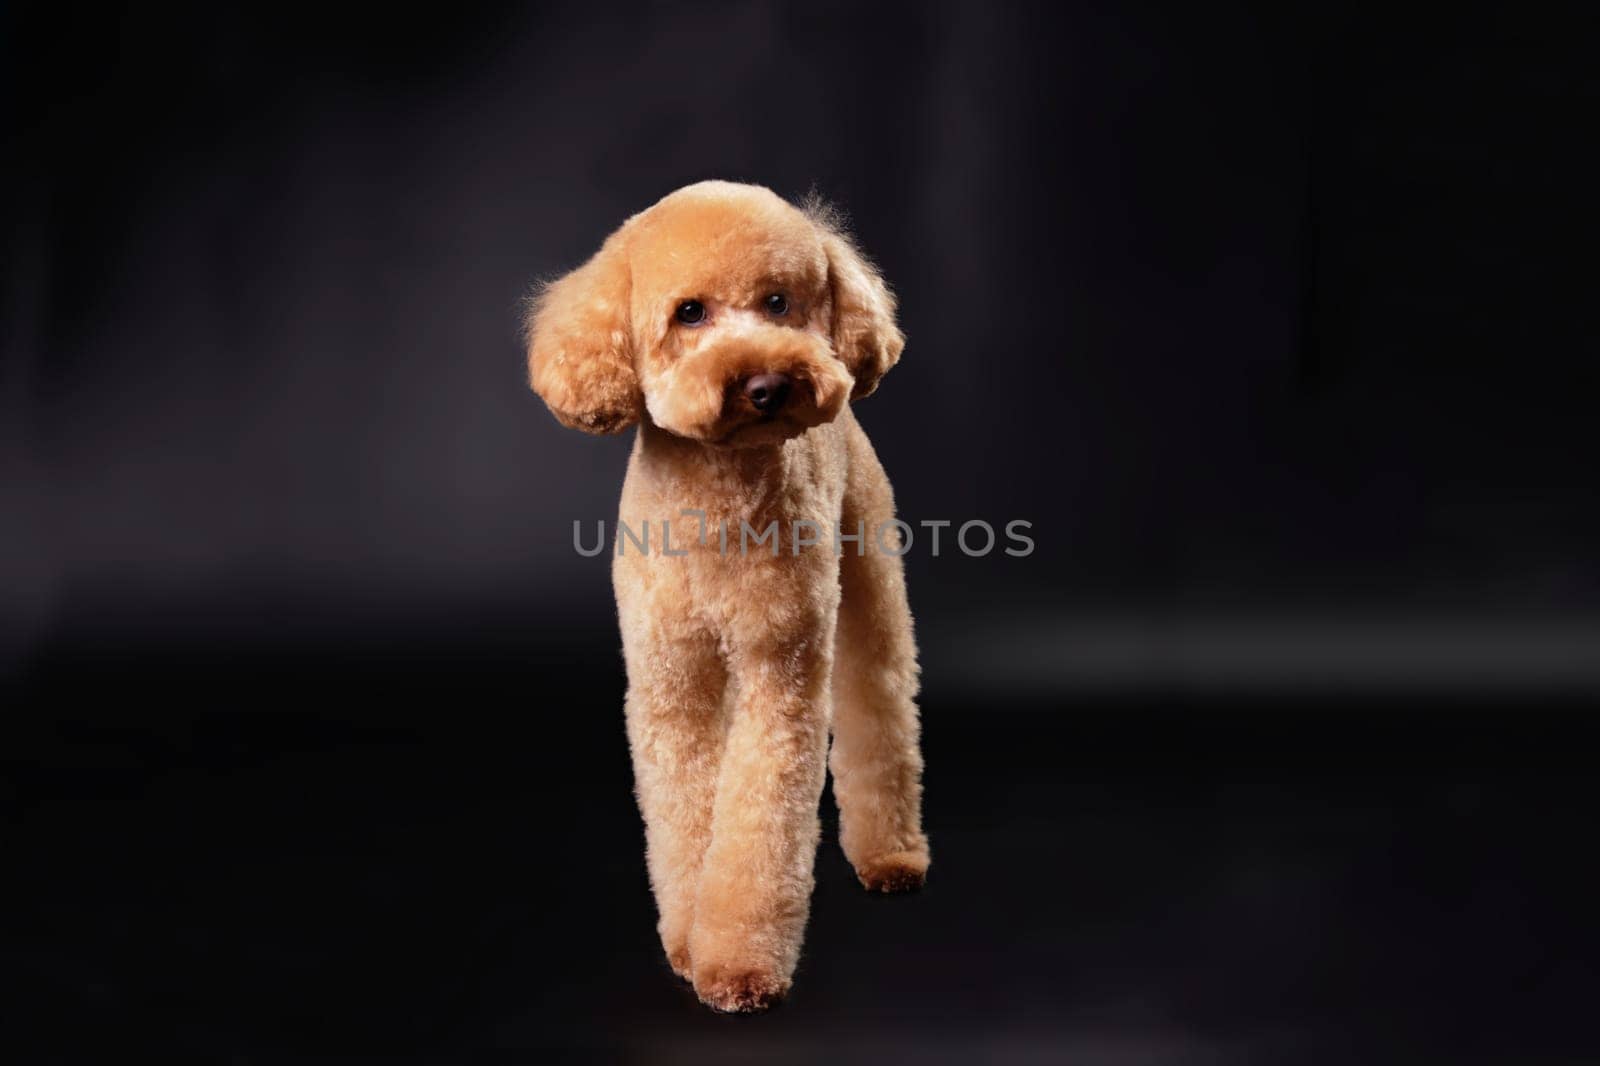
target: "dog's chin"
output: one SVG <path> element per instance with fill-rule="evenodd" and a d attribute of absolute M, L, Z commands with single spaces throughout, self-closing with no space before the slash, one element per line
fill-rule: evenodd
<path fill-rule="evenodd" d="M 777 445 L 804 434 L 816 423 L 808 424 L 780 416 L 772 419 L 760 419 L 737 424 L 710 443 L 714 446 L 735 449 Z"/>
<path fill-rule="evenodd" d="M 778 445 L 803 435 L 815 426 L 832 420 L 808 411 L 812 418 L 784 413 L 766 417 L 743 414 L 722 417 L 691 425 L 677 425 L 657 421 L 657 426 L 673 436 L 716 449 L 744 449 Z"/>

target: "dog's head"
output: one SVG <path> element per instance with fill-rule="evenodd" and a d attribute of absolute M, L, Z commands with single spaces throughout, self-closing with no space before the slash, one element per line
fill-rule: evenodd
<path fill-rule="evenodd" d="M 781 441 L 835 418 L 850 399 L 867 396 L 898 359 L 905 343 L 895 321 L 895 300 L 880 277 L 822 207 L 797 208 L 762 186 L 705 181 L 677 191 L 624 223 L 586 264 L 543 288 L 532 301 L 526 324 L 531 385 L 563 424 L 594 433 L 616 433 L 644 417 L 673 434 L 714 445 L 741 447 Z"/>

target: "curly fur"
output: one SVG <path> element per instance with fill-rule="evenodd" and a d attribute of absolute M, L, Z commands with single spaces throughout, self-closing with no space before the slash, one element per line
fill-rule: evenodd
<path fill-rule="evenodd" d="M 613 578 L 628 675 L 626 719 L 661 937 L 669 963 L 715 1010 L 762 1010 L 788 991 L 799 954 L 812 890 L 820 792 L 831 763 L 845 853 L 870 891 L 899 891 L 920 886 L 929 865 L 928 843 L 922 831 L 916 651 L 900 560 L 875 549 L 724 552 L 714 536 L 688 542 L 685 556 L 623 552 L 614 559 Z M 562 424 L 600 434 L 639 425 L 618 514 L 632 529 L 702 510 L 707 529 L 814 521 L 825 529 L 873 529 L 895 516 L 891 487 L 848 402 L 871 393 L 905 347 L 889 289 L 822 204 L 797 208 L 762 187 L 708 181 L 679 190 L 624 223 L 589 262 L 545 288 L 532 303 L 526 330 L 531 384 Z M 796 380 L 793 396 L 777 413 L 756 411 L 739 387 L 751 375 L 778 371 Z M 705 322 L 690 327 L 674 319 L 675 308 L 690 298 L 705 305 Z M 787 295 L 788 312 L 776 317 L 762 306 L 773 291 Z"/>

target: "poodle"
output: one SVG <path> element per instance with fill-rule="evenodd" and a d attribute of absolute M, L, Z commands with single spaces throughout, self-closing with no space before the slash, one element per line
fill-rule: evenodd
<path fill-rule="evenodd" d="M 542 288 L 531 301 L 525 329 L 531 386 L 563 425 L 601 435 L 638 426 L 621 495 L 613 580 L 628 681 L 625 715 L 661 940 L 669 963 L 707 1005 L 724 1013 L 763 1010 L 784 996 L 792 983 L 809 908 L 823 781 L 831 764 L 843 851 L 868 891 L 897 892 L 922 886 L 931 858 L 921 822 L 917 660 L 890 484 L 849 403 L 871 395 L 904 348 L 892 293 L 826 207 L 813 201 L 799 208 L 761 186 L 709 181 L 681 188 L 625 222 L 587 263 Z M 645 530 L 644 551 L 630 550 L 621 530 Z M 652 524 L 665 533 L 655 552 L 648 550 Z"/>

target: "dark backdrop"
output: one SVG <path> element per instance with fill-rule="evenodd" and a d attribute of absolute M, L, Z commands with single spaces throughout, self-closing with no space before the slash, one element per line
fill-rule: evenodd
<path fill-rule="evenodd" d="M 1071 5 L 804 5 L 364 13 L 210 10 L 68 18 L 25 5 L 8 11 L 7 460 L 6 628 L 13 651 L 67 630 L 187 641 L 433 628 L 487 611 L 608 625 L 605 563 L 572 556 L 570 521 L 611 517 L 628 443 L 563 433 L 524 386 L 515 305 L 534 280 L 577 265 L 621 219 L 679 185 L 711 176 L 758 181 L 794 197 L 814 186 L 841 205 L 900 293 L 911 348 L 881 396 L 861 408 L 910 519 L 1031 519 L 1040 550 L 1025 562 L 938 563 L 914 551 L 913 592 L 929 635 L 970 610 L 1095 613 L 1109 609 L 1485 618 L 1595 609 L 1600 505 L 1591 489 L 1593 348 L 1576 210 L 1590 192 L 1578 131 L 1558 120 L 1596 101 L 1573 40 L 1523 14 L 1362 17 L 1249 8 L 1094 11 Z"/>
<path fill-rule="evenodd" d="M 0 15 L 0 78 L 5 82 L 3 363 L 0 367 L 0 653 L 31 856 L 82 855 L 74 876 L 41 866 L 37 896 L 63 907 L 23 953 L 19 982 L 122 1038 L 242 1055 L 446 1048 L 590 1048 L 596 960 L 528 965 L 539 944 L 600 912 L 627 914 L 625 944 L 605 966 L 647 970 L 628 988 L 634 1021 L 671 982 L 655 970 L 620 732 L 620 675 L 606 563 L 570 550 L 572 521 L 611 517 L 628 441 L 562 431 L 528 390 L 516 337 L 518 299 L 538 280 L 582 261 L 615 224 L 679 185 L 712 176 L 763 183 L 796 198 L 814 186 L 847 213 L 900 295 L 910 346 L 861 417 L 891 473 L 904 518 L 1033 522 L 1030 557 L 907 559 L 924 652 L 934 841 L 947 843 L 946 930 L 982 911 L 980 868 L 1044 845 L 1047 883 L 1074 870 L 1107 801 L 1141 833 L 1189 841 L 1190 798 L 1161 797 L 1200 772 L 1200 796 L 1232 796 L 1205 823 L 1278 874 L 1241 873 L 1201 838 L 1241 913 L 1304 895 L 1308 874 L 1277 824 L 1238 829 L 1285 802 L 1312 820 L 1355 805 L 1375 820 L 1345 826 L 1353 840 L 1457 841 L 1437 878 L 1472 885 L 1511 865 L 1472 849 L 1480 822 L 1442 831 L 1426 814 L 1496 809 L 1504 847 L 1524 848 L 1552 788 L 1571 819 L 1587 792 L 1558 771 L 1588 737 L 1583 717 L 1518 716 L 1555 700 L 1587 703 L 1600 683 L 1600 505 L 1594 492 L 1593 169 L 1584 164 L 1597 89 L 1582 36 L 1547 13 L 1356 11 L 1341 5 L 658 4 L 87 11 L 9 4 Z M 1036 973 L 1062 974 L 1057 956 L 981 924 L 886 960 L 884 980 L 859 978 L 851 1003 L 921 959 L 920 1003 L 964 1003 L 952 1016 L 995 1055 L 1135 1033 L 1127 1061 L 1222 1061 L 1257 1021 L 1306 1061 L 1294 1019 L 1357 1019 L 1391 1039 L 1407 1027 L 1360 997 L 1374 972 L 1397 988 L 1437 977 L 1422 959 L 1466 950 L 1454 924 L 1396 966 L 1381 936 L 1346 969 L 1294 956 L 1333 985 L 1305 992 L 1307 1016 L 1258 996 L 1284 985 L 1259 958 L 1244 967 L 1262 986 L 1143 968 L 1127 939 L 1056 945 L 1066 958 L 1129 950 L 1128 997 L 1138 988 L 1234 987 L 1105 1013 Z M 1561 1028 L 1590 977 L 1550 899 L 1499 898 L 1516 925 L 1506 951 L 1546 983 L 1519 984 L 1559 1052 L 1581 1037 Z M 433 885 L 389 907 L 395 937 L 361 918 L 383 860 L 319 866 L 272 828 L 359 836 L 389 818 L 401 871 Z M 1317 880 L 1311 895 L 1341 902 L 1267 939 L 1368 922 L 1412 930 L 1428 908 L 1366 899 Z M 602 855 L 623 902 L 603 906 L 541 865 Z M 348 940 L 292 963 L 247 945 L 339 926 Z M 1426 996 L 1419 1041 L 1483 1002 Z M 522 811 L 562 812 L 556 838 L 522 847 Z M 1289 791 L 1236 798 L 1237 756 Z M 1041 888 L 1029 935 L 1071 939 Z M 1424 709 L 1447 697 L 1487 715 L 1444 728 Z M 1105 775 L 1083 803 L 1028 789 Z M 418 975 L 445 969 L 472 986 L 449 997 Z M 1383 849 L 1354 866 L 1381 884 L 1396 856 Z M 548 1008 L 518 1036 L 496 1027 L 536 1002 Z M 238 879 L 206 882 L 216 847 Z M 1139 885 L 1189 876 L 1131 865 Z"/>

